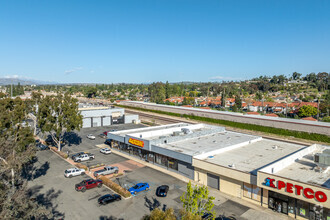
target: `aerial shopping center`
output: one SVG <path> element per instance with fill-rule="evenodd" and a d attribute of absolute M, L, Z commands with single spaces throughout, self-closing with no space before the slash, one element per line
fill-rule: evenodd
<path fill-rule="evenodd" d="M 330 146 L 314 144 L 309 146 L 264 138 L 257 136 L 228 131 L 223 127 L 200 124 L 177 123 L 169 125 L 141 128 L 107 133 L 113 148 L 142 160 L 149 162 L 193 180 L 231 195 L 274 210 L 298 219 L 323 219 L 330 220 Z"/>

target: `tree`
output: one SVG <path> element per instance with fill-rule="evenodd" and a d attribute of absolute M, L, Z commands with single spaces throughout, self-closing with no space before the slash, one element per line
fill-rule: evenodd
<path fill-rule="evenodd" d="M 96 96 L 97 92 L 97 88 L 95 87 L 88 87 L 87 91 L 85 92 L 87 93 L 85 93 L 88 98 L 92 98 Z"/>
<path fill-rule="evenodd" d="M 47 209 L 30 200 L 26 187 L 26 179 L 21 175 L 23 169 L 26 171 L 35 155 L 34 140 L 30 127 L 24 126 L 23 121 L 27 119 L 27 114 L 28 112 L 25 103 L 20 98 L 12 99 L 10 98 L 0 99 L 0 153 L 0 216 L 4 219 L 50 219 L 54 216 Z"/>
<path fill-rule="evenodd" d="M 177 219 L 172 208 L 166 210 L 165 212 L 159 209 L 160 208 L 155 208 L 157 209 L 152 210 L 152 212 L 148 215 L 143 216 L 142 220 L 175 220 Z"/>
<path fill-rule="evenodd" d="M 301 73 L 293 72 L 292 75 L 292 79 L 295 80 L 300 79 L 300 78 L 302 74 Z"/>
<path fill-rule="evenodd" d="M 197 185 L 193 188 L 191 183 L 190 180 L 187 186 L 187 192 L 184 192 L 180 199 L 183 204 L 183 206 L 184 210 L 188 213 L 190 213 L 194 216 L 202 216 L 205 212 L 212 213 L 214 217 L 216 215 L 215 214 L 212 210 L 214 206 L 213 201 L 215 198 L 211 196 L 209 196 L 209 191 L 207 187 L 205 186 L 197 186 Z"/>
<path fill-rule="evenodd" d="M 170 97 L 170 86 L 168 82 L 169 81 L 166 81 L 165 88 L 165 97 L 166 99 Z"/>
<path fill-rule="evenodd" d="M 41 100 L 38 111 L 37 117 L 38 125 L 42 132 L 48 132 L 58 147 L 58 151 L 62 150 L 61 149 L 61 145 L 62 137 L 63 132 L 70 132 L 75 130 L 79 131 L 82 126 L 82 116 L 78 110 L 78 100 L 72 97 L 67 93 L 63 94 L 65 95 L 59 94 L 56 96 L 47 96 Z"/>
<path fill-rule="evenodd" d="M 239 109 L 237 110 L 241 110 L 242 106 L 242 100 L 240 96 L 241 95 L 237 95 L 235 98 L 235 106 Z"/>
<path fill-rule="evenodd" d="M 226 106 L 226 96 L 227 98 L 225 91 L 226 90 L 224 90 L 221 95 L 221 106 L 224 107 Z"/>
<path fill-rule="evenodd" d="M 6 94 L 2 92 L 0 92 L 0 99 L 3 98 L 7 97 L 6 96 Z"/>
<path fill-rule="evenodd" d="M 299 118 L 300 117 L 307 117 L 317 115 L 317 108 L 314 107 L 309 105 L 305 105 L 301 107 L 300 107 L 298 111 Z"/>
<path fill-rule="evenodd" d="M 263 98 L 263 93 L 258 91 L 255 96 L 256 100 L 262 100 Z"/>

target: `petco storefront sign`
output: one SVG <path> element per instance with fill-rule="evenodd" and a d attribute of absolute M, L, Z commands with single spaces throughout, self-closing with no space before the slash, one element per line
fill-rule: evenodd
<path fill-rule="evenodd" d="M 324 192 L 320 191 L 315 191 L 312 189 L 307 187 L 305 188 L 299 185 L 286 182 L 279 180 L 275 181 L 277 180 L 267 177 L 262 185 L 270 187 L 275 189 L 294 194 L 298 196 L 302 196 L 308 199 L 314 199 L 318 201 L 319 202 L 323 203 L 327 201 L 327 196 Z"/>

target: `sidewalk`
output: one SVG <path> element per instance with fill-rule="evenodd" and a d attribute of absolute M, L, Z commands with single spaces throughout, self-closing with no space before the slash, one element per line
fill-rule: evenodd
<path fill-rule="evenodd" d="M 217 214 L 228 214 L 228 210 L 223 210 L 223 205 L 230 202 L 237 203 L 245 208 L 244 210 L 248 210 L 237 216 L 235 216 L 239 219 L 268 220 L 276 220 L 280 219 L 287 220 L 292 218 L 288 216 L 283 214 L 277 213 L 269 209 L 257 205 L 241 199 L 236 197 L 231 196 L 212 188 L 209 188 L 210 194 L 216 198 L 214 202 L 215 206 L 215 210 L 216 209 L 221 211 Z M 111 149 L 113 153 L 134 161 L 143 165 L 154 169 L 176 178 L 182 181 L 187 183 L 190 181 L 196 185 L 201 185 L 196 182 L 188 178 L 186 178 L 174 172 L 172 172 L 164 168 L 158 166 L 138 159 L 134 157 L 121 152 L 115 149 Z M 235 209 L 235 206 L 230 208 Z M 99 145 L 98 147 L 103 147 Z"/>

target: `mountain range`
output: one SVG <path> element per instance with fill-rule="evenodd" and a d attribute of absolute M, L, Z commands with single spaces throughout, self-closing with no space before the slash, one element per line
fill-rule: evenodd
<path fill-rule="evenodd" d="M 12 85 L 10 84 L 17 85 L 19 82 L 22 85 L 44 85 L 55 84 L 59 84 L 55 82 L 51 82 L 36 80 L 32 79 L 16 78 L 10 78 L 6 77 L 4 78 L 0 78 L 0 86 L 3 85 Z"/>

